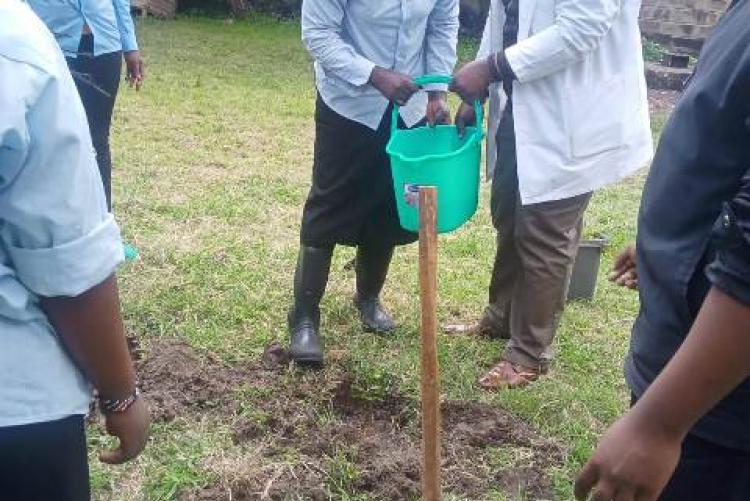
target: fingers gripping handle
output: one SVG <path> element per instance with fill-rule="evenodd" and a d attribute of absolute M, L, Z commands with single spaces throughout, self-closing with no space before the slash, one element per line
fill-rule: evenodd
<path fill-rule="evenodd" d="M 431 84 L 450 84 L 452 81 L 452 77 L 447 75 L 423 75 L 414 79 L 415 85 L 422 87 Z M 392 112 L 391 129 L 392 136 L 397 131 L 400 114 L 400 106 L 396 103 L 394 103 Z M 476 117 L 476 125 L 478 130 L 481 131 L 483 120 L 483 111 L 481 103 L 477 100 L 474 104 Z"/>

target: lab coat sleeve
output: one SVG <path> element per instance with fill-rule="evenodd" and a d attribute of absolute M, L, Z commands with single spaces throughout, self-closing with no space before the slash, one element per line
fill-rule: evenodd
<path fill-rule="evenodd" d="M 366 85 L 376 64 L 361 55 L 349 44 L 345 42 L 341 35 L 342 26 L 347 0 L 304 0 L 302 6 L 302 40 L 309 52 L 325 71 L 331 73 L 355 86 Z"/>
<path fill-rule="evenodd" d="M 582 60 L 587 54 L 595 50 L 608 32 L 620 13 L 623 0 L 559 0 L 556 5 L 554 24 L 511 47 L 505 51 L 506 58 L 519 82 L 523 83 L 546 77 Z"/>
<path fill-rule="evenodd" d="M 425 73 L 430 74 L 451 75 L 457 60 L 457 49 L 459 25 L 459 0 L 438 0 L 428 18 L 426 35 L 425 52 Z M 424 87 L 428 91 L 447 91 L 448 86 L 444 84 L 432 84 Z"/>

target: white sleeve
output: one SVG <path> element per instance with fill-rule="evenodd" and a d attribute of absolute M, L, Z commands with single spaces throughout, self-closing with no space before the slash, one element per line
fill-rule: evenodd
<path fill-rule="evenodd" d="M 580 61 L 589 53 L 595 50 L 603 38 L 609 31 L 621 12 L 622 0 L 559 0 L 556 5 L 555 20 L 553 25 L 507 49 L 504 54 L 519 82 L 523 83 L 545 77 Z"/>

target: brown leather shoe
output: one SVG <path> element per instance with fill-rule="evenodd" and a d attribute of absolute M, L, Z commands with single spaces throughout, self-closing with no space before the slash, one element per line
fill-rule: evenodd
<path fill-rule="evenodd" d="M 546 370 L 526 367 L 506 361 L 502 361 L 497 364 L 479 380 L 479 384 L 483 389 L 488 390 L 512 389 L 524 387 L 537 380 Z"/>

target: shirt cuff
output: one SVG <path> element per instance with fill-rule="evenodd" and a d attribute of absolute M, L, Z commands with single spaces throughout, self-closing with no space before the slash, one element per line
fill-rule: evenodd
<path fill-rule="evenodd" d="M 499 72 L 501 77 L 501 81 L 509 83 L 518 79 L 508 60 L 504 51 L 497 59 Z"/>
<path fill-rule="evenodd" d="M 750 305 L 750 243 L 745 237 L 737 224 L 734 214 L 730 206 L 726 204 L 722 213 L 713 230 L 713 236 L 717 251 L 715 259 L 706 269 L 706 274 L 714 286 L 744 304 Z"/>
<path fill-rule="evenodd" d="M 125 52 L 129 52 L 139 50 L 136 38 L 134 34 L 128 34 L 121 37 L 122 50 Z"/>
<path fill-rule="evenodd" d="M 363 86 L 369 82 L 372 72 L 376 65 L 367 59 L 361 56 L 357 56 L 352 62 L 351 65 L 347 71 L 347 79 L 352 85 L 359 86 Z"/>
<path fill-rule="evenodd" d="M 429 84 L 425 85 L 422 87 L 424 91 L 429 92 L 448 92 L 448 85 L 446 84 L 442 84 L 437 83 L 433 84 Z"/>
<path fill-rule="evenodd" d="M 109 277 L 125 259 L 120 231 L 112 215 L 110 213 L 103 222 L 87 234 L 73 241 L 51 247 L 38 249 L 30 249 L 15 247 L 8 247 L 9 256 L 14 265 L 20 280 L 27 288 L 37 295 L 45 297 L 75 297 L 89 290 Z"/>
<path fill-rule="evenodd" d="M 508 61 L 504 51 L 491 54 L 487 57 L 487 63 L 490 68 L 491 77 L 494 83 L 510 83 L 518 78 L 515 74 Z"/>

